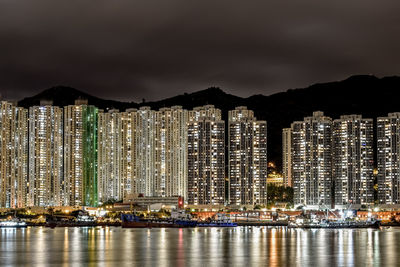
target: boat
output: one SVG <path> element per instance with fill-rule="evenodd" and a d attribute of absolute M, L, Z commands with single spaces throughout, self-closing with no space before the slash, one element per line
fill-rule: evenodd
<path fill-rule="evenodd" d="M 175 228 L 194 227 L 198 224 L 196 221 L 181 219 L 173 219 L 171 218 L 167 219 L 163 219 L 151 218 L 147 219 L 139 217 L 133 214 L 121 214 L 121 224 L 122 228 Z"/>
<path fill-rule="evenodd" d="M 96 221 L 95 217 L 91 216 L 87 213 L 84 213 L 80 212 L 77 217 L 76 221 L 79 227 L 79 223 L 80 225 L 91 226 L 96 226 Z"/>
<path fill-rule="evenodd" d="M 380 221 L 372 218 L 366 221 L 348 220 L 327 220 L 325 219 L 320 221 L 301 219 L 297 219 L 296 222 L 291 222 L 288 224 L 288 228 L 302 228 L 307 229 L 316 228 L 333 229 L 356 228 L 380 228 Z"/>
<path fill-rule="evenodd" d="M 95 218 L 91 216 L 90 217 L 88 213 L 81 211 L 79 211 L 77 217 L 72 216 L 60 215 L 50 215 L 46 216 L 46 222 L 45 226 L 48 227 L 52 228 L 57 227 L 92 227 L 97 226 L 97 224 Z"/>
<path fill-rule="evenodd" d="M 206 221 L 201 221 L 197 223 L 197 226 L 200 227 L 236 227 L 239 225 L 236 223 L 231 221 L 229 217 L 226 215 L 221 213 L 217 213 L 214 217 L 213 219 L 210 219 Z"/>
<path fill-rule="evenodd" d="M 288 228 L 321 228 L 330 229 L 353 228 L 380 228 L 381 224 L 381 221 L 375 218 L 369 216 L 368 220 L 358 220 L 356 217 L 356 210 L 350 210 L 351 204 L 346 210 L 340 211 L 339 215 L 327 207 L 325 208 L 326 212 L 324 218 L 316 218 L 318 217 L 316 213 L 312 213 L 308 214 L 304 213 L 304 211 L 302 215 L 298 216 L 295 222 L 289 222 Z M 329 217 L 329 213 L 331 213 L 331 218 Z M 333 217 L 335 219 L 330 219 Z"/>
<path fill-rule="evenodd" d="M 21 221 L 21 220 L 17 218 L 15 218 L 8 220 L 4 221 L 0 221 L 0 228 L 25 228 L 27 227 L 27 223 L 25 221 Z"/>
<path fill-rule="evenodd" d="M 173 210 L 175 211 L 171 211 L 171 218 L 174 222 L 174 223 L 178 225 L 178 227 L 196 227 L 197 225 L 197 221 L 193 220 L 191 214 L 189 213 L 187 213 L 183 210 Z"/>
<path fill-rule="evenodd" d="M 229 217 L 224 214 L 216 214 L 213 219 L 205 221 L 197 221 L 192 219 L 191 216 L 183 211 L 171 211 L 171 217 L 166 219 L 150 218 L 142 218 L 133 214 L 121 214 L 121 226 L 124 228 L 176 228 L 199 227 L 236 227 L 237 223 L 232 222 Z"/>

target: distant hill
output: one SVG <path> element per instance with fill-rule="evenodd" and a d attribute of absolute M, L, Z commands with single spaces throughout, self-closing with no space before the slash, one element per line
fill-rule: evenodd
<path fill-rule="evenodd" d="M 38 94 L 34 96 L 25 98 L 18 102 L 19 106 L 27 107 L 39 105 L 41 100 L 53 100 L 53 105 L 62 107 L 69 105 L 73 105 L 76 99 L 87 99 L 89 104 L 94 105 L 102 109 L 111 108 L 120 108 L 125 109 L 131 107 L 137 107 L 138 105 L 134 103 L 129 103 L 102 99 L 88 94 L 78 90 L 74 88 L 63 86 L 57 86 L 45 90 Z"/>
<path fill-rule="evenodd" d="M 103 109 L 110 108 L 116 108 L 122 110 L 132 107 L 137 107 L 145 105 L 150 106 L 154 109 L 176 105 L 180 105 L 187 109 L 207 104 L 213 104 L 223 111 L 223 118 L 227 119 L 228 111 L 242 105 L 254 110 L 257 118 L 268 122 L 268 159 L 276 162 L 279 168 L 281 164 L 281 136 L 282 128 L 289 127 L 294 120 L 301 120 L 306 116 L 310 116 L 313 111 L 320 110 L 335 119 L 344 114 L 361 114 L 365 117 L 374 118 L 386 115 L 390 112 L 400 111 L 400 76 L 379 78 L 367 75 L 357 75 L 342 81 L 316 84 L 302 89 L 291 89 L 285 92 L 274 94 L 269 96 L 257 95 L 243 98 L 228 94 L 217 88 L 211 88 L 193 93 L 180 95 L 159 101 L 142 103 L 131 103 L 100 99 L 69 87 L 56 87 L 48 89 L 35 96 L 23 99 L 19 102 L 20 106 L 28 107 L 34 105 L 38 105 L 41 99 L 53 100 L 54 105 L 62 106 L 73 104 L 76 98 L 87 98 L 89 103 Z"/>

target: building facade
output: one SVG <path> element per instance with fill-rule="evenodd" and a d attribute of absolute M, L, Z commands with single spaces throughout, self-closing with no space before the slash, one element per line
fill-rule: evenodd
<path fill-rule="evenodd" d="M 137 150 L 137 146 L 140 142 L 137 137 L 137 126 L 138 114 L 137 109 L 127 109 L 126 111 L 121 113 L 121 172 L 121 183 L 123 188 L 122 193 L 122 198 L 123 200 L 132 194 L 139 194 L 136 183 L 138 178 L 138 174 L 140 171 L 138 167 L 139 166 Z"/>
<path fill-rule="evenodd" d="M 137 158 L 137 176 L 134 182 L 135 183 L 136 193 L 146 196 L 157 196 L 158 192 L 157 191 L 158 186 L 156 177 L 157 173 L 156 154 L 156 147 L 159 139 L 158 138 L 156 128 L 156 112 L 149 107 L 141 107 L 137 112 L 137 118 L 136 125 L 132 126 L 136 129 L 136 149 L 135 147 Z"/>
<path fill-rule="evenodd" d="M 188 133 L 188 204 L 193 205 L 225 205 L 225 124 L 221 117 L 221 111 L 210 104 L 206 106 L 199 107 L 189 112 Z"/>
<path fill-rule="evenodd" d="M 335 185 L 335 205 L 342 205 L 346 206 L 353 205 L 374 205 L 374 197 L 373 156 L 373 119 L 363 119 L 361 115 L 345 115 L 333 121 L 333 178 Z"/>
<path fill-rule="evenodd" d="M 0 207 L 9 208 L 22 208 L 28 205 L 28 185 L 29 187 L 27 166 L 28 162 L 28 112 L 26 109 L 18 107 L 9 102 L 2 101 L 0 103 Z"/>
<path fill-rule="evenodd" d="M 98 206 L 97 163 L 97 129 L 98 109 L 92 105 L 87 105 L 87 101 L 79 100 L 73 105 L 64 107 L 64 183 L 62 186 L 65 196 L 64 201 L 64 205 L 69 206 Z"/>
<path fill-rule="evenodd" d="M 267 205 L 267 125 L 266 121 L 258 121 L 254 116 L 253 111 L 249 110 L 245 107 L 237 107 L 235 110 L 229 111 L 228 132 L 228 153 L 229 195 L 229 201 L 230 205 Z"/>
<path fill-rule="evenodd" d="M 292 138 L 291 133 L 291 128 L 284 128 L 282 131 L 282 160 L 283 180 L 283 185 L 286 186 L 292 187 L 292 159 L 292 155 L 291 148 L 292 150 L 291 141 Z"/>
<path fill-rule="evenodd" d="M 377 160 L 378 174 L 377 178 L 378 182 L 378 200 L 379 204 L 388 204 L 386 205 L 400 204 L 400 157 L 400 113 L 389 113 L 387 117 L 381 117 L 377 118 Z"/>
<path fill-rule="evenodd" d="M 50 102 L 48 105 L 34 106 L 29 108 L 29 194 L 29 205 L 42 207 L 53 206 L 62 206 L 64 196 L 61 189 L 64 181 L 63 176 L 63 112 L 62 108 L 52 106 Z"/>
<path fill-rule="evenodd" d="M 157 195 L 163 197 L 168 197 L 179 196 L 187 198 L 187 144 L 187 135 L 188 111 L 181 108 L 181 106 L 172 106 L 174 107 L 160 109 L 157 113 L 157 127 L 158 137 L 156 151 L 156 157 L 159 164 L 157 164 L 157 186 L 158 184 Z"/>
<path fill-rule="evenodd" d="M 121 115 L 119 110 L 114 109 L 107 112 L 99 111 L 98 116 L 98 163 L 98 200 L 100 204 L 110 201 L 118 201 L 123 199 L 124 195 L 124 185 L 121 173 L 122 167 L 122 148 L 123 150 L 122 142 L 123 134 L 122 136 Z"/>
<path fill-rule="evenodd" d="M 331 207 L 333 198 L 332 195 L 332 119 L 328 117 L 324 116 L 323 112 L 313 112 L 313 116 L 304 118 L 304 121 L 297 121 L 292 123 L 291 127 L 292 137 L 291 141 L 292 149 L 292 177 L 294 192 L 294 203 L 296 206 L 301 205 L 319 208 Z"/>
<path fill-rule="evenodd" d="M 123 146 L 130 155 L 130 160 L 123 164 L 133 167 L 129 169 L 132 190 L 131 193 L 136 194 L 142 194 L 149 197 L 163 197 L 181 196 L 186 198 L 187 188 L 187 133 L 188 111 L 179 106 L 174 106 L 170 108 L 163 108 L 157 111 L 149 109 L 151 107 L 142 107 L 138 110 L 131 110 L 124 115 L 125 120 L 124 129 L 129 132 L 124 138 L 124 142 Z"/>

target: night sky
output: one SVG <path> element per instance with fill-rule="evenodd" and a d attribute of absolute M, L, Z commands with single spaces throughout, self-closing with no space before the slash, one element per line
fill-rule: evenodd
<path fill-rule="evenodd" d="M 345 79 L 352 74 L 395 75 L 400 74 L 400 1 L 376 0 L 328 1 L 315 0 L 289 1 L 184 0 L 180 1 L 168 0 L 107 0 L 85 1 L 0 0 L 0 91 L 4 98 L 14 100 L 33 95 L 51 86 L 67 85 L 100 97 L 127 101 L 156 100 L 213 86 L 221 87 L 226 92 L 245 97 L 258 93 L 266 95 L 292 88 L 305 87 L 313 83 Z"/>

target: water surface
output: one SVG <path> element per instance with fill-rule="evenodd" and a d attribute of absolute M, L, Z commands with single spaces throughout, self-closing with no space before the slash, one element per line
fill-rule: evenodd
<path fill-rule="evenodd" d="M 0 229 L 0 266 L 20 265 L 25 266 L 50 266 L 54 265 L 73 266 L 189 266 L 349 266 L 400 266 L 400 228 L 390 228 L 381 230 L 369 229 L 288 229 L 284 227 L 269 228 L 263 227 L 173 229 L 124 229 L 116 227 L 76 228 L 58 228 L 54 229 L 36 227 L 24 229 Z"/>

